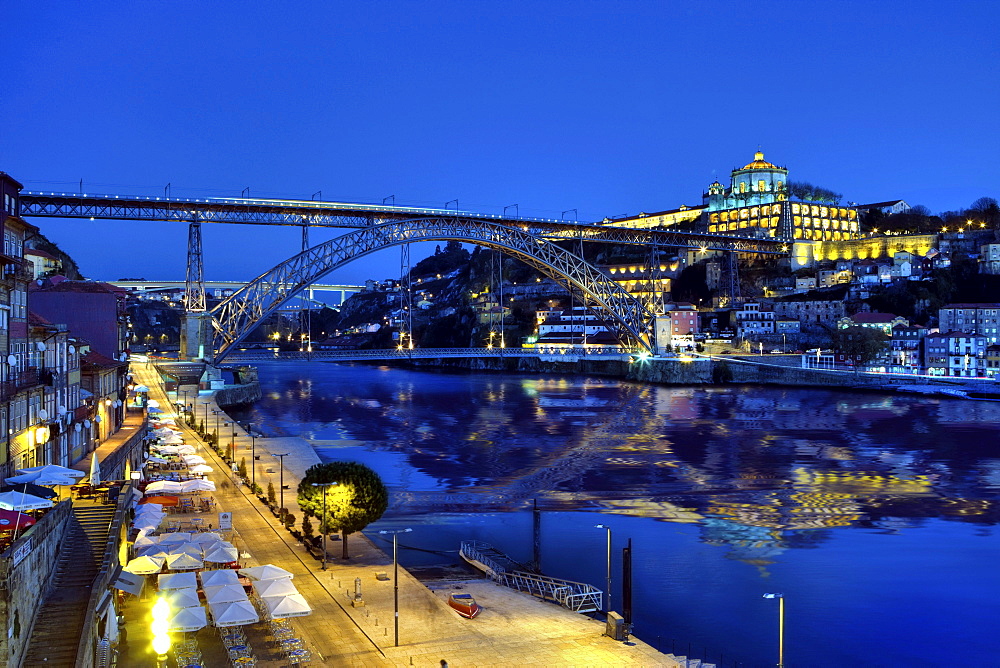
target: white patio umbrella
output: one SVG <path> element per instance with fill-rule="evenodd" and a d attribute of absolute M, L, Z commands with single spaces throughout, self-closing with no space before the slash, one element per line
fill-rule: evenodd
<path fill-rule="evenodd" d="M 133 548 L 137 550 L 147 546 L 157 545 L 159 541 L 159 537 L 157 536 L 140 535 L 133 543 Z"/>
<path fill-rule="evenodd" d="M 200 606 L 194 607 L 185 607 L 178 610 L 169 621 L 168 626 L 168 630 L 176 632 L 195 632 L 208 625 L 206 609 Z"/>
<path fill-rule="evenodd" d="M 129 561 L 124 568 L 128 572 L 139 575 L 147 575 L 161 572 L 165 559 L 157 556 L 139 556 Z"/>
<path fill-rule="evenodd" d="M 15 473 L 22 474 L 32 473 L 36 472 L 49 475 L 53 475 L 61 477 L 81 478 L 87 475 L 81 471 L 57 465 L 50 464 L 41 466 L 18 469 Z"/>
<path fill-rule="evenodd" d="M 192 536 L 191 532 L 175 532 L 161 535 L 159 541 L 160 545 L 165 545 L 175 543 L 182 543 L 191 542 Z"/>
<path fill-rule="evenodd" d="M 172 417 L 162 417 L 157 421 L 162 425 L 174 425 L 176 420 Z M 179 433 L 181 432 L 176 432 Z"/>
<path fill-rule="evenodd" d="M 213 481 L 202 479 L 195 479 L 181 482 L 181 493 L 187 493 L 203 491 L 216 491 L 216 487 Z"/>
<path fill-rule="evenodd" d="M 92 455 L 89 478 L 89 483 L 93 486 L 99 486 L 102 481 L 101 476 L 100 463 L 97 457 L 97 452 L 95 451 Z"/>
<path fill-rule="evenodd" d="M 228 584 L 219 586 L 205 586 L 204 591 L 207 602 L 211 605 L 232 602 L 249 600 L 242 586 Z"/>
<path fill-rule="evenodd" d="M 154 503 L 146 503 L 138 506 L 135 512 L 135 519 L 162 519 L 165 515 L 161 505 Z M 148 508 L 150 510 L 144 510 Z"/>
<path fill-rule="evenodd" d="M 163 413 L 163 410 L 159 408 L 155 407 L 148 407 L 146 412 L 153 414 L 158 414 Z"/>
<path fill-rule="evenodd" d="M 291 579 L 286 578 L 271 580 L 262 580 L 254 583 L 254 589 L 258 596 L 264 597 L 271 596 L 284 596 L 299 593 Z"/>
<path fill-rule="evenodd" d="M 39 472 L 35 472 L 17 475 L 6 478 L 5 483 L 16 484 L 30 483 L 45 486 L 53 486 L 60 485 L 67 486 L 77 484 L 78 480 L 67 476 L 63 477 L 50 473 Z"/>
<path fill-rule="evenodd" d="M 159 407 L 160 405 L 158 401 L 154 399 L 149 399 L 147 402 L 147 406 L 152 407 Z"/>
<path fill-rule="evenodd" d="M 154 446 L 154 449 L 158 452 L 163 455 L 177 455 L 177 445 L 160 445 L 158 446 Z"/>
<path fill-rule="evenodd" d="M 262 580 L 288 578 L 292 578 L 295 576 L 292 573 L 282 568 L 269 564 L 266 565 L 246 568 L 238 570 L 238 573 L 254 580 Z"/>
<path fill-rule="evenodd" d="M 165 437 L 161 438 L 161 442 L 165 445 L 180 445 L 184 443 L 182 436 L 176 434 L 172 434 Z"/>
<path fill-rule="evenodd" d="M 154 516 L 145 516 L 136 519 L 133 523 L 134 527 L 141 530 L 153 530 L 157 528 L 162 521 L 162 518 L 158 518 Z"/>
<path fill-rule="evenodd" d="M 222 535 L 212 532 L 200 532 L 192 534 L 191 542 L 199 543 L 207 547 L 214 543 L 222 540 Z"/>
<path fill-rule="evenodd" d="M 228 563 L 236 561 L 239 556 L 238 551 L 232 544 L 221 541 L 216 543 L 207 544 L 204 554 L 203 560 L 207 563 Z"/>
<path fill-rule="evenodd" d="M 166 593 L 165 597 L 172 610 L 190 607 L 201 607 L 197 587 L 188 587 L 186 588 L 174 589 Z"/>
<path fill-rule="evenodd" d="M 153 463 L 160 464 L 167 463 L 167 460 L 163 458 L 153 455 L 155 456 L 149 456 L 143 464 Z"/>
<path fill-rule="evenodd" d="M 213 625 L 217 627 L 225 627 L 246 625 L 255 623 L 259 621 L 259 616 L 251 603 L 247 600 L 210 605 L 210 609 L 212 618 Z"/>
<path fill-rule="evenodd" d="M 165 591 L 190 587 L 197 587 L 197 578 L 194 572 L 185 572 L 183 573 L 176 573 L 162 574 L 158 576 L 158 590 Z"/>
<path fill-rule="evenodd" d="M 203 547 L 201 544 L 192 542 L 174 542 L 164 545 L 160 545 L 163 549 L 167 550 L 168 554 L 178 554 L 185 553 L 200 559 L 203 553 Z"/>
<path fill-rule="evenodd" d="M 181 459 L 189 466 L 201 464 L 206 464 L 206 460 L 202 456 L 195 454 L 182 454 Z"/>
<path fill-rule="evenodd" d="M 177 493 L 181 491 L 181 487 L 179 482 L 173 481 L 160 480 L 149 484 L 145 490 L 145 495 L 149 496 L 150 495 L 166 493 Z"/>
<path fill-rule="evenodd" d="M 5 509 L 19 511 L 32 510 L 50 508 L 54 505 L 52 501 L 20 492 L 12 491 L 0 494 L 0 508 Z"/>
<path fill-rule="evenodd" d="M 190 571 L 205 567 L 202 559 L 186 553 L 169 554 L 166 563 L 167 570 L 182 571 Z"/>
<path fill-rule="evenodd" d="M 156 557 L 165 561 L 167 557 L 170 553 L 166 546 L 164 546 L 157 544 L 147 545 L 136 549 L 136 553 L 137 557 Z"/>
<path fill-rule="evenodd" d="M 285 596 L 264 597 L 262 600 L 270 618 L 281 618 L 298 617 L 310 615 L 312 611 L 302 595 L 297 593 Z"/>
<path fill-rule="evenodd" d="M 178 446 L 177 450 L 179 455 L 191 455 L 196 453 L 196 450 L 194 446 L 189 444 L 184 444 Z"/>
<path fill-rule="evenodd" d="M 239 586 L 239 581 L 238 576 L 234 570 L 230 569 L 203 571 L 198 574 L 200 578 L 203 586 L 207 587 L 212 586 L 235 585 Z"/>
<path fill-rule="evenodd" d="M 211 467 L 203 464 L 199 464 L 188 468 L 191 473 L 209 473 L 215 470 Z"/>

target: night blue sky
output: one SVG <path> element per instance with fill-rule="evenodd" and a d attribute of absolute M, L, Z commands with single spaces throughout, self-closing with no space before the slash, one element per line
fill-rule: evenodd
<path fill-rule="evenodd" d="M 899 198 L 939 211 L 962 208 L 981 196 L 1000 197 L 998 185 L 999 2 L 442 2 L 173 2 L 95 3 L 10 1 L 3 4 L 0 167 L 33 190 L 76 190 L 82 177 L 85 191 L 161 195 L 168 181 L 175 196 L 237 196 L 247 186 L 255 196 L 335 199 L 374 202 L 395 194 L 397 204 L 440 206 L 456 197 L 462 209 L 496 213 L 517 202 L 520 214 L 559 217 L 561 210 L 577 209 L 581 220 L 697 204 L 708 183 L 751 160 L 759 145 L 768 160 L 790 168 L 790 179 L 811 181 L 861 203 Z M 48 236 L 75 257 L 88 278 L 184 278 L 186 229 L 184 225 L 34 220 Z M 299 250 L 299 230 L 206 225 L 205 267 L 208 279 L 249 279 Z M 326 280 L 351 283 L 398 274 L 399 250 L 388 250 L 343 268 Z M 329 231 L 313 233 L 314 242 L 335 235 Z"/>

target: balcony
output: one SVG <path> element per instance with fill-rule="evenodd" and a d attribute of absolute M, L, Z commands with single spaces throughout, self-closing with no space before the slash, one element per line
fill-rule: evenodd
<path fill-rule="evenodd" d="M 0 261 L 2 261 L 2 272 L 0 272 L 0 281 L 9 285 L 16 281 L 22 281 L 27 282 L 33 280 L 33 267 L 32 263 L 19 259 L 6 256 L 0 256 Z"/>
<path fill-rule="evenodd" d="M 0 401 L 7 401 L 17 394 L 42 384 L 40 377 L 39 369 L 35 367 L 27 368 L 29 369 L 14 373 L 12 378 L 0 383 Z"/>

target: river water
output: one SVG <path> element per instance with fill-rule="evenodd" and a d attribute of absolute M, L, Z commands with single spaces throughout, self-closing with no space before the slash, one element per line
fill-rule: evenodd
<path fill-rule="evenodd" d="M 659 648 L 733 666 L 770 666 L 778 662 L 778 603 L 761 595 L 780 591 L 785 597 L 785 665 L 794 667 L 1000 665 L 1000 594 L 998 522 L 1000 515 L 1000 403 L 804 389 L 745 387 L 659 387 L 588 377 L 453 374 L 324 363 L 266 363 L 258 366 L 265 396 L 248 415 L 268 435 L 297 435 L 312 440 L 321 458 L 361 461 L 378 471 L 392 491 L 389 511 L 365 532 L 412 527 L 400 540 L 400 563 L 413 567 L 454 564 L 460 540 L 486 540 L 522 562 L 534 558 L 532 502 L 541 509 L 540 556 L 543 573 L 605 588 L 607 534 L 595 524 L 610 525 L 613 545 L 612 609 L 621 610 L 621 547 L 632 540 L 635 635 Z"/>

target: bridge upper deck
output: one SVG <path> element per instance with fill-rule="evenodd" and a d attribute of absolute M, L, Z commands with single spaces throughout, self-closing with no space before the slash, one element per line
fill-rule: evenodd
<path fill-rule="evenodd" d="M 216 223 L 351 228 L 360 228 L 391 221 L 422 219 L 453 219 L 457 221 L 486 221 L 519 228 L 535 235 L 553 240 L 566 239 L 611 243 L 642 244 L 656 243 L 660 245 L 760 253 L 785 253 L 790 240 L 778 238 L 745 237 L 723 234 L 712 234 L 661 229 L 642 229 L 533 217 L 518 217 L 445 209 L 324 201 L 248 198 L 178 198 L 99 194 L 26 191 L 19 195 L 21 216 L 115 220 Z"/>

